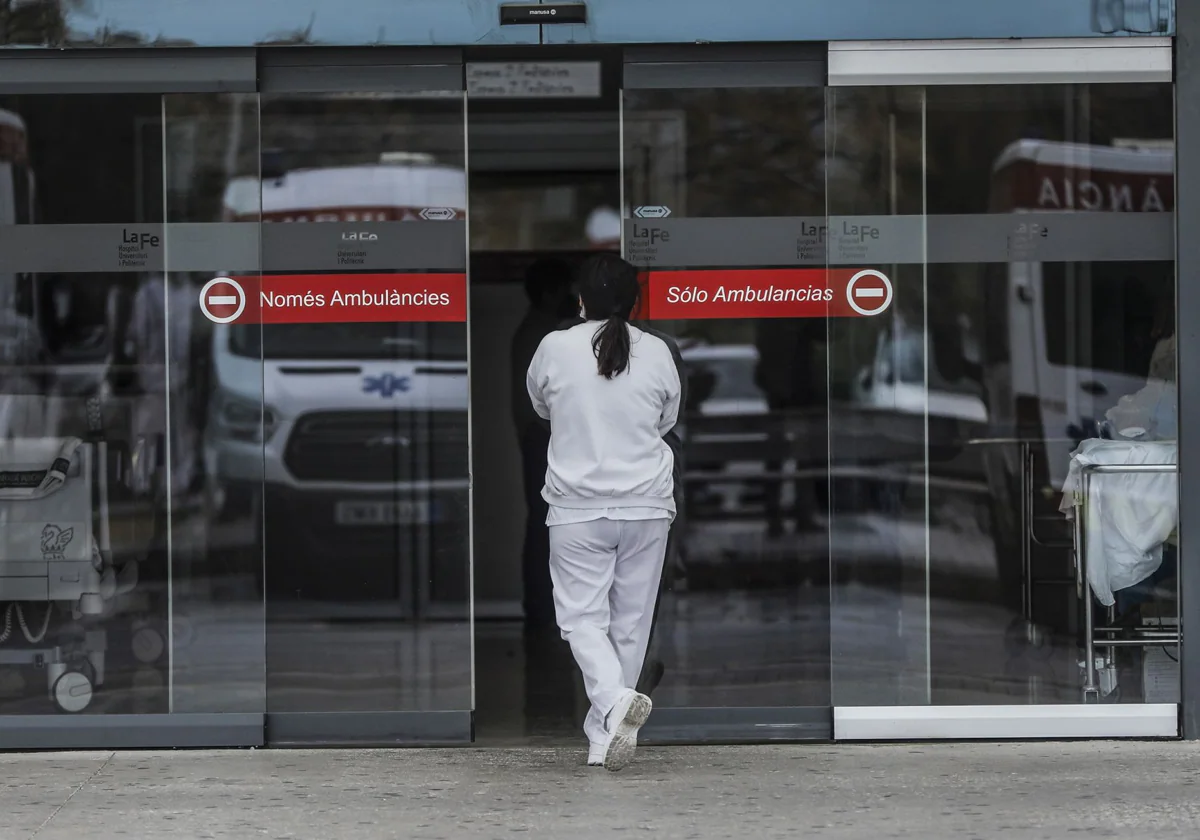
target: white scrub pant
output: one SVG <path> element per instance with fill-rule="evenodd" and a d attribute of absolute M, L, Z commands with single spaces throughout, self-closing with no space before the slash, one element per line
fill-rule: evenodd
<path fill-rule="evenodd" d="M 606 716 L 624 693 L 636 686 L 646 654 L 663 565 L 670 522 L 666 519 L 625 521 L 602 519 L 581 523 L 550 526 L 550 566 L 557 622 L 563 638 L 569 643 L 584 680 L 590 707 L 583 728 L 591 744 L 599 746 L 607 742 Z"/>

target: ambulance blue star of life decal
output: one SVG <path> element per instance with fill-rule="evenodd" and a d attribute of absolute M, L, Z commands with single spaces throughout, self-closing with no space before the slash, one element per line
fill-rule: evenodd
<path fill-rule="evenodd" d="M 377 393 L 383 398 L 389 398 L 399 393 L 406 393 L 410 387 L 410 377 L 398 376 L 388 373 L 377 376 L 368 376 L 364 378 L 363 387 L 363 393 L 368 394 Z"/>

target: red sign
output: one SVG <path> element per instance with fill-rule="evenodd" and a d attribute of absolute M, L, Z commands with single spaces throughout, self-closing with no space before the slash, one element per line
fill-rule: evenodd
<path fill-rule="evenodd" d="M 466 274 L 429 273 L 425 274 L 363 274 L 265 275 L 261 277 L 216 278 L 201 289 L 200 306 L 206 317 L 217 323 L 252 323 L 275 324 L 396 322 L 461 322 L 466 320 L 467 306 Z"/>
<path fill-rule="evenodd" d="M 708 269 L 704 270 L 653 271 L 643 274 L 643 303 L 641 317 L 656 320 L 863 317 L 883 313 L 892 303 L 893 291 L 889 278 L 879 271 L 851 269 Z"/>

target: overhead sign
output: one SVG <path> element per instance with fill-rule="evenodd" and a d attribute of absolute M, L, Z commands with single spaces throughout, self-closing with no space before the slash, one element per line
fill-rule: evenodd
<path fill-rule="evenodd" d="M 481 99 L 596 98 L 601 95 L 601 62 L 469 62 L 466 66 L 466 83 L 468 97 Z"/>
<path fill-rule="evenodd" d="M 504 4 L 500 6 L 500 25 L 584 24 L 587 20 L 587 8 L 585 3 L 578 2 L 520 3 Z"/>
<path fill-rule="evenodd" d="M 671 211 L 668 207 L 660 205 L 653 205 L 651 206 L 640 206 L 634 209 L 634 215 L 639 218 L 648 219 L 665 219 L 671 215 Z"/>
<path fill-rule="evenodd" d="M 466 320 L 467 308 L 466 274 L 460 273 L 381 274 L 362 273 L 358 274 L 321 274 L 265 275 L 261 277 L 216 278 L 205 284 L 200 293 L 200 307 L 204 315 L 215 323 L 278 324 L 399 322 L 460 322 Z"/>
<path fill-rule="evenodd" d="M 707 270 L 650 271 L 642 275 L 645 290 L 643 308 L 639 316 L 652 320 L 747 319 L 787 318 L 869 317 L 880 314 L 890 306 L 894 295 L 890 281 L 883 273 L 874 270 L 824 269 L 712 269 Z"/>

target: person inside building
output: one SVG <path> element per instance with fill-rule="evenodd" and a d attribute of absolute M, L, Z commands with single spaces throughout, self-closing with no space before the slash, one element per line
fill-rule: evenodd
<path fill-rule="evenodd" d="M 588 258 L 577 277 L 583 324 L 549 333 L 539 346 L 527 373 L 527 388 L 534 412 L 551 423 L 548 465 L 543 495 L 548 505 L 550 564 L 557 623 L 582 673 L 590 707 L 583 727 L 589 741 L 588 764 L 618 771 L 629 763 L 636 749 L 638 732 L 652 710 L 650 698 L 636 690 L 647 648 L 672 519 L 675 514 L 673 450 L 663 436 L 676 425 L 683 387 L 668 343 L 629 324 L 640 294 L 636 268 L 616 255 L 607 253 Z"/>
<path fill-rule="evenodd" d="M 1145 383 L 1137 392 L 1122 397 L 1106 414 L 1106 429 L 1108 436 L 1126 440 L 1159 441 L 1176 441 L 1178 437 L 1178 396 L 1176 368 L 1177 349 L 1175 329 L 1176 312 L 1174 294 L 1163 294 L 1157 303 L 1146 344 L 1152 346 Z M 1163 546 L 1161 563 L 1154 572 L 1134 585 L 1114 593 L 1118 616 L 1127 623 L 1140 621 L 1140 607 L 1157 598 L 1173 599 L 1177 590 L 1178 558 L 1177 535 L 1173 533 Z"/>
<path fill-rule="evenodd" d="M 546 519 L 546 504 L 541 495 L 546 473 L 549 431 L 534 413 L 526 392 L 526 372 L 542 339 L 575 311 L 577 304 L 572 293 L 572 269 L 564 260 L 549 258 L 536 261 L 526 272 L 525 287 L 529 308 L 514 334 L 511 345 L 512 412 L 521 454 L 523 486 L 527 512 L 522 557 L 523 604 L 527 629 L 533 636 L 555 626 L 548 561 L 549 547 Z"/>

